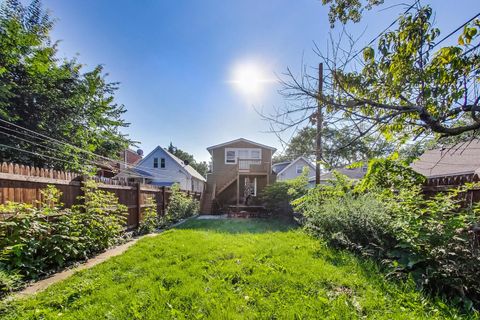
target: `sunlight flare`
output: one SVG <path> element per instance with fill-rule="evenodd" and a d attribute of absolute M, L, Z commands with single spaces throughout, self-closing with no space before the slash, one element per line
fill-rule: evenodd
<path fill-rule="evenodd" d="M 237 64 L 233 66 L 231 73 L 231 80 L 228 81 L 234 88 L 242 94 L 246 96 L 259 96 L 265 89 L 266 85 L 277 82 L 274 78 L 269 76 L 268 74 L 260 64 L 252 62 L 242 62 Z"/>

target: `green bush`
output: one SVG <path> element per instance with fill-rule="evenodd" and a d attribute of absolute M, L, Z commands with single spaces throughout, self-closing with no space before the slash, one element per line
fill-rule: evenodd
<path fill-rule="evenodd" d="M 321 205 L 312 207 L 305 211 L 307 218 L 306 228 L 312 232 L 325 238 L 329 244 L 339 248 L 344 248 L 352 250 L 365 255 L 374 256 L 382 256 L 386 250 L 391 249 L 394 244 L 394 239 L 392 236 L 391 219 L 383 203 L 377 200 L 375 196 L 368 194 L 355 195 L 351 192 L 336 198 L 328 198 Z"/>
<path fill-rule="evenodd" d="M 291 202 L 307 193 L 308 179 L 308 171 L 304 171 L 302 175 L 294 179 L 276 182 L 265 187 L 260 196 L 261 200 L 269 211 L 276 215 L 286 215 L 293 213 Z"/>
<path fill-rule="evenodd" d="M 461 208 L 462 194 L 474 185 L 467 185 L 444 193 L 439 193 L 431 198 L 426 198 L 422 193 L 420 187 L 402 190 L 396 195 L 383 200 L 384 205 L 393 217 L 394 225 L 394 230 L 398 243 L 395 249 L 390 252 L 390 258 L 394 258 L 395 271 L 400 274 L 408 274 L 412 276 L 420 287 L 439 293 L 462 300 L 468 305 L 474 303 L 480 307 L 480 260 L 479 241 L 473 230 L 480 220 L 480 204 L 476 203 L 471 208 Z"/>
<path fill-rule="evenodd" d="M 478 235 L 475 231 L 480 221 L 480 202 L 468 208 L 462 207 L 463 196 L 468 188 L 479 187 L 475 185 L 468 185 L 429 197 L 425 197 L 419 184 L 422 180 L 403 163 L 390 159 L 373 161 L 365 179 L 355 186 L 340 176 L 330 185 L 321 185 L 311 190 L 307 194 L 292 202 L 296 210 L 302 213 L 305 228 L 333 246 L 374 257 L 390 268 L 392 275 L 413 278 L 420 288 L 461 301 L 467 307 L 480 306 L 480 252 Z"/>
<path fill-rule="evenodd" d="M 0 269 L 0 296 L 2 296 L 7 293 L 11 292 L 17 289 L 21 286 L 21 282 L 22 278 L 18 273 L 13 272 L 9 272 Z"/>
<path fill-rule="evenodd" d="M 199 203 L 197 200 L 190 197 L 184 192 L 180 190 L 179 184 L 174 184 L 171 189 L 168 207 L 167 206 L 165 217 L 167 221 L 171 223 L 191 216 L 199 212 Z"/>
<path fill-rule="evenodd" d="M 63 210 L 59 201 L 60 193 L 57 189 L 50 187 L 43 191 L 43 201 L 39 203 L 38 208 L 31 205 L 18 203 L 9 203 L 0 206 L 0 212 L 14 214 L 8 219 L 0 222 L 0 273 L 12 275 L 20 275 L 25 279 L 35 279 L 69 263 L 73 261 L 86 258 L 92 254 L 103 250 L 116 243 L 124 232 L 127 208 L 119 203 L 115 195 L 98 189 L 94 181 L 88 181 L 83 188 L 83 204 L 75 206 L 70 210 Z M 7 282 L 4 287 L 9 286 Z"/>
<path fill-rule="evenodd" d="M 158 228 L 162 226 L 161 220 L 157 213 L 157 203 L 153 197 L 148 197 L 145 204 L 148 205 L 144 211 L 142 216 L 142 220 L 140 221 L 139 226 L 137 230 L 137 234 L 147 234 L 153 232 Z"/>

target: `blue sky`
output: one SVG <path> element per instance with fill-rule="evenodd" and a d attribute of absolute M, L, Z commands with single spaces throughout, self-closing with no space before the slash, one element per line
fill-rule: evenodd
<path fill-rule="evenodd" d="M 121 82 L 116 101 L 124 104 L 128 110 L 124 118 L 132 125 L 125 131 L 133 139 L 141 142 L 140 147 L 147 153 L 158 145 L 166 146 L 171 142 L 201 160 L 210 160 L 206 147 L 240 137 L 244 137 L 281 148 L 276 136 L 268 132 L 268 124 L 261 120 L 253 107 L 267 111 L 286 102 L 277 92 L 280 87 L 277 83 L 264 83 L 261 94 L 255 96 L 243 94 L 230 82 L 234 65 L 254 64 L 263 70 L 263 74 L 271 80 L 279 76 L 289 67 L 298 72 L 303 62 L 309 66 L 317 66 L 319 58 L 312 52 L 313 40 L 325 49 L 330 30 L 327 15 L 327 8 L 322 6 L 320 0 L 281 0 L 269 1 L 249 0 L 145 1 L 121 0 L 84 0 L 80 1 L 44 0 L 44 5 L 57 20 L 53 35 L 53 40 L 61 40 L 59 51 L 61 57 L 72 57 L 78 54 L 78 60 L 90 69 L 99 64 L 104 64 L 110 80 Z M 438 1 L 422 1 L 433 5 L 439 26 L 445 35 L 471 17 L 479 8 L 478 0 Z M 358 46 L 365 44 L 394 20 L 403 7 L 399 7 L 381 11 L 381 6 L 366 14 L 361 23 L 348 25 L 348 31 L 358 35 L 366 30 Z"/>

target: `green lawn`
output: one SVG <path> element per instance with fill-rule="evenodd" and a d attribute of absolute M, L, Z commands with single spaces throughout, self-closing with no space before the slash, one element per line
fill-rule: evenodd
<path fill-rule="evenodd" d="M 299 230 L 280 222 L 249 220 L 191 220 L 177 229 L 168 231 L 155 237 L 144 238 L 125 253 L 91 269 L 80 272 L 68 279 L 31 298 L 12 302 L 2 307 L 2 316 L 6 319 L 202 319 L 349 319 L 363 318 L 386 319 L 442 319 L 455 317 L 455 311 L 440 302 L 433 302 L 406 285 L 400 285 L 385 281 L 372 265 L 358 260 L 347 253 L 339 253 L 328 249 Z"/>

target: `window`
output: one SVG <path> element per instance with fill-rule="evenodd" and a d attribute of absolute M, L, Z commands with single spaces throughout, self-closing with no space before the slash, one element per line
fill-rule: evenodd
<path fill-rule="evenodd" d="M 165 158 L 161 158 L 160 164 L 160 168 L 164 169 L 165 167 Z"/>
<path fill-rule="evenodd" d="M 153 166 L 154 168 L 158 168 L 158 158 L 154 158 L 153 161 Z"/>
<path fill-rule="evenodd" d="M 249 150 L 247 149 L 240 149 L 236 151 L 238 152 L 238 158 L 243 160 L 244 159 L 249 159 Z"/>
<path fill-rule="evenodd" d="M 251 159 L 261 159 L 261 150 L 251 150 Z"/>
<path fill-rule="evenodd" d="M 236 151 L 234 150 L 230 150 L 226 149 L 226 155 L 225 162 L 228 164 L 235 164 L 236 162 Z"/>
<path fill-rule="evenodd" d="M 239 148 L 226 148 L 225 151 L 225 163 L 228 164 L 236 164 L 237 162 L 237 157 L 238 159 L 247 160 L 261 160 L 261 149 Z"/>
<path fill-rule="evenodd" d="M 301 174 L 303 171 L 304 166 L 301 165 L 297 165 L 296 168 L 296 172 L 297 174 Z"/>

